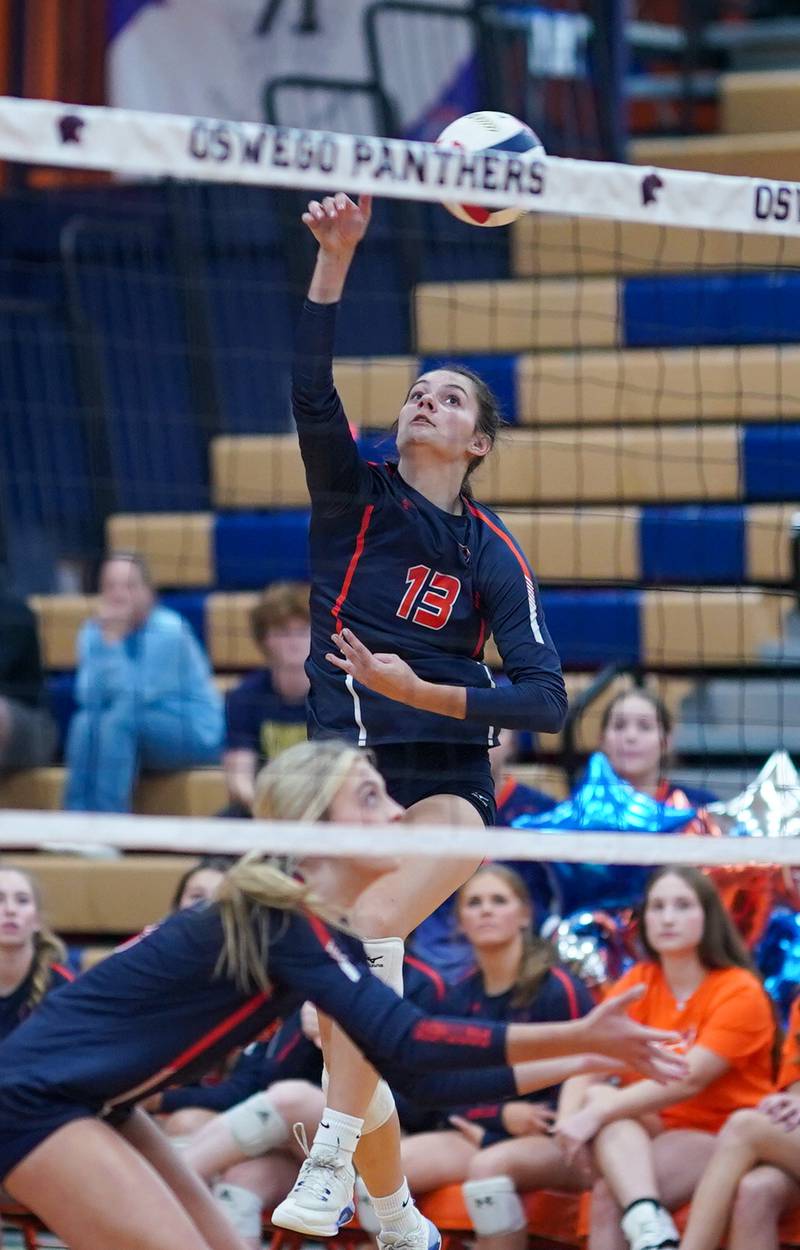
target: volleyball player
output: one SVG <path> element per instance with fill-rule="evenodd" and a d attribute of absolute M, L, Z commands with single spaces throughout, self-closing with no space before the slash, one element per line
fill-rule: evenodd
<path fill-rule="evenodd" d="M 583 1021 L 552 1025 L 506 1025 L 427 1018 L 365 972 L 359 942 L 327 924 L 388 866 L 384 858 L 317 858 L 301 864 L 306 881 L 291 878 L 262 860 L 247 857 L 231 870 L 216 900 L 176 913 L 51 996 L 0 1046 L 0 1179 L 14 1198 L 32 1209 L 74 1250 L 242 1250 L 242 1244 L 205 1189 L 136 1103 L 176 1080 L 192 1079 L 229 1049 L 255 1039 L 274 1018 L 286 1015 L 307 996 L 340 1023 L 373 1060 L 419 1069 L 493 1065 L 595 1050 L 665 1078 L 681 1074 L 684 1064 L 659 1046 L 678 1035 L 636 1025 L 624 1011 L 632 995 L 595 1010 Z M 353 819 L 384 824 L 400 815 L 376 772 L 357 751 L 335 741 L 298 746 L 264 770 L 256 799 L 260 816 L 286 814 L 286 796 L 304 788 L 307 819 Z M 508 1068 L 485 1073 L 508 1091 L 516 1085 Z"/>
<path fill-rule="evenodd" d="M 370 464 L 361 458 L 331 375 L 336 314 L 351 262 L 370 220 L 371 202 L 338 195 L 310 203 L 302 218 L 320 247 L 297 332 L 293 385 L 293 408 L 311 501 L 311 635 L 309 712 L 311 736 L 333 732 L 372 749 L 391 796 L 405 807 L 408 822 L 478 828 L 495 823 L 495 802 L 488 750 L 497 740 L 496 726 L 556 732 L 568 706 L 559 661 L 545 625 L 533 575 L 518 544 L 496 515 L 473 501 L 468 480 L 492 450 L 501 422 L 496 400 L 481 378 L 460 366 L 426 371 L 412 386 L 396 419 L 398 463 Z M 332 1207 L 350 1207 L 354 1176 L 349 1160 L 362 1128 L 389 1121 L 392 1100 L 338 1029 L 322 1033 L 330 1081 L 327 1105 L 309 1157 L 292 1192 L 272 1213 L 275 1223 L 309 1235 L 333 1235 Z M 353 911 L 353 922 L 379 975 L 401 992 L 404 937 L 470 876 L 479 861 L 476 857 L 408 860 L 367 890 Z M 510 684 L 496 687 L 483 660 L 484 641 L 493 634 Z M 400 1181 L 398 1138 L 396 1200 L 400 1211 L 409 1198 Z M 331 1152 L 339 1151 L 339 1167 L 332 1167 Z"/>

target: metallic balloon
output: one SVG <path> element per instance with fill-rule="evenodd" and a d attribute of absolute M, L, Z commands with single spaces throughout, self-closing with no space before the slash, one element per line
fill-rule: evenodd
<path fill-rule="evenodd" d="M 590 987 L 596 987 L 619 978 L 626 967 L 634 961 L 628 956 L 624 937 L 616 918 L 602 911 L 580 911 L 558 922 L 551 936 L 561 962 Z"/>
<path fill-rule="evenodd" d="M 722 832 L 735 836 L 768 837 L 797 837 L 800 833 L 800 777 L 788 753 L 781 749 L 771 755 L 754 781 L 730 801 L 709 804 L 708 810 L 720 825 Z"/>

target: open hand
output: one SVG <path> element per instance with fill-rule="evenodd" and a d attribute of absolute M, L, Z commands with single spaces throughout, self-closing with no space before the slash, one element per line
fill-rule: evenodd
<path fill-rule="evenodd" d="M 551 1133 L 556 1118 L 554 1110 L 545 1103 L 519 1102 L 509 1102 L 502 1108 L 501 1119 L 505 1130 L 512 1136 L 546 1135 Z"/>
<path fill-rule="evenodd" d="M 395 654 L 373 653 L 347 628 L 331 637 L 340 654 L 328 653 L 325 659 L 374 692 L 403 703 L 412 704 L 413 694 L 419 680 L 408 664 Z"/>
<path fill-rule="evenodd" d="M 321 201 L 311 200 L 301 218 L 317 241 L 322 252 L 334 256 L 350 255 L 364 236 L 371 218 L 372 196 L 362 194 L 356 203 L 341 191 L 334 196 L 327 196 Z"/>
<path fill-rule="evenodd" d="M 661 1083 L 683 1079 L 689 1074 L 686 1057 L 668 1048 L 682 1043 L 681 1035 L 677 1032 L 650 1028 L 634 1021 L 627 1014 L 627 1008 L 644 994 L 644 986 L 634 986 L 629 990 L 595 1007 L 583 1020 L 586 1034 L 587 1049 L 621 1060 L 644 1075 Z"/>

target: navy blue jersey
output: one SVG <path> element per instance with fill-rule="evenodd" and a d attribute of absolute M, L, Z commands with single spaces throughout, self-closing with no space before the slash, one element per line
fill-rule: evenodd
<path fill-rule="evenodd" d="M 299 1009 L 280 1025 L 268 1042 L 256 1042 L 246 1048 L 239 1057 L 231 1073 L 225 1080 L 213 1085 L 194 1085 L 165 1090 L 162 1096 L 160 1111 L 167 1113 L 189 1106 L 200 1107 L 215 1111 L 224 1111 L 277 1081 L 291 1079 L 304 1080 L 314 1084 L 320 1084 L 323 1060 L 320 1048 L 303 1033 Z M 413 956 L 407 956 L 404 962 L 404 996 L 425 1014 L 434 1012 L 444 999 L 445 985 L 438 973 Z"/>
<path fill-rule="evenodd" d="M 262 669 L 248 675 L 235 687 L 228 692 L 225 703 L 226 721 L 226 734 L 225 747 L 229 750 L 243 749 L 255 752 L 263 763 L 306 738 L 306 718 L 305 699 L 298 704 L 287 704 L 274 689 L 269 670 Z"/>
<path fill-rule="evenodd" d="M 328 926 L 312 913 L 268 912 L 270 990 L 245 991 L 216 970 L 223 945 L 222 923 L 214 903 L 175 913 L 150 932 L 126 945 L 57 993 L 50 995 L 0 1046 L 0 1101 L 6 1090 L 40 1100 L 53 1096 L 98 1112 L 127 1107 L 175 1082 L 195 1080 L 233 1048 L 248 1045 L 279 1017 L 285 1018 L 307 998 L 341 1025 L 379 1070 L 425 1073 L 442 1067 L 439 1081 L 445 1086 L 465 1068 L 487 1066 L 487 1087 L 498 1086 L 502 1098 L 513 1088 L 513 1075 L 505 1063 L 505 1026 L 499 1023 L 433 1019 L 399 997 L 368 972 L 360 942 Z"/>
<path fill-rule="evenodd" d="M 159 1110 L 168 1113 L 187 1107 L 198 1107 L 218 1112 L 224 1111 L 280 1080 L 297 1079 L 319 1084 L 322 1072 L 322 1057 L 320 1049 L 302 1031 L 299 1009 L 282 1023 L 268 1042 L 256 1042 L 245 1048 L 226 1079 L 215 1084 L 182 1086 L 164 1091 Z"/>
<path fill-rule="evenodd" d="M 404 482 L 395 464 L 372 464 L 361 458 L 332 378 L 332 362 L 336 307 L 306 301 L 298 329 L 293 386 L 293 407 L 312 505 L 310 543 L 312 575 L 309 734 L 336 733 L 362 745 L 429 741 L 495 745 L 497 727 L 558 731 L 568 703 L 558 657 L 546 628 L 534 577 L 517 543 L 496 515 L 463 495 L 463 516 L 441 510 Z M 347 626 L 371 651 L 397 653 L 425 681 L 467 688 L 465 721 L 415 709 L 367 690 L 325 659 L 333 632 Z M 511 683 L 496 687 L 483 658 L 487 635 L 493 635 Z"/>
<path fill-rule="evenodd" d="M 33 975 L 32 970 L 19 985 L 9 995 L 0 995 L 0 1039 L 4 1038 L 19 1026 L 31 1013 L 29 1001 L 32 990 Z M 50 971 L 50 982 L 46 994 L 73 981 L 73 973 L 59 964 L 52 964 Z"/>

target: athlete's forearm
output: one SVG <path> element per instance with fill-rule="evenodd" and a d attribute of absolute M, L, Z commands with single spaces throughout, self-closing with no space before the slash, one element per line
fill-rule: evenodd
<path fill-rule="evenodd" d="M 419 710 L 431 712 L 461 720 L 466 719 L 467 693 L 465 688 L 434 683 L 417 678 L 412 685 L 408 704 Z"/>
<path fill-rule="evenodd" d="M 337 303 L 341 298 L 355 249 L 340 253 L 332 253 L 321 249 L 318 253 L 308 292 L 308 298 L 316 303 L 325 304 Z"/>

